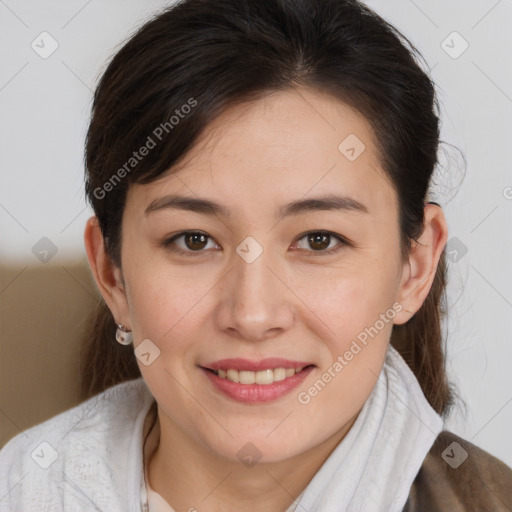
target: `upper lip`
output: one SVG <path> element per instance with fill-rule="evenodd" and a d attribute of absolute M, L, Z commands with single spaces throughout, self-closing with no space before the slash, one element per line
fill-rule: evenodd
<path fill-rule="evenodd" d="M 258 361 L 252 361 L 247 359 L 237 358 L 227 358 L 203 365 L 203 368 L 214 370 L 225 369 L 223 370 L 232 369 L 240 371 L 260 371 L 269 369 L 280 368 L 295 369 L 305 367 L 314 364 L 310 362 L 295 361 L 281 358 L 268 358 Z"/>

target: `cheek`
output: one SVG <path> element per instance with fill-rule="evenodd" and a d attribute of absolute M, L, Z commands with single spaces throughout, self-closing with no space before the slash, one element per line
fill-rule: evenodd
<path fill-rule="evenodd" d="M 160 264 L 146 259 L 146 264 L 134 266 L 128 276 L 129 288 L 127 292 L 130 309 L 134 335 L 136 339 L 151 338 L 158 344 L 165 343 L 171 338 L 185 339 L 183 335 L 188 323 L 188 318 L 194 317 L 194 310 L 211 286 L 205 279 L 198 279 L 193 277 L 193 271 L 183 268 Z M 174 336 L 179 332 L 179 337 Z"/>
<path fill-rule="evenodd" d="M 294 288 L 296 292 L 316 314 L 317 321 L 321 321 L 325 324 L 324 339 L 336 340 L 335 344 L 344 344 L 358 335 L 361 331 L 375 323 L 381 314 L 385 313 L 393 304 L 395 288 L 395 277 L 387 262 L 382 259 L 371 260 L 367 258 L 358 263 L 336 269 L 326 268 L 312 274 L 308 278 L 297 279 Z"/>
<path fill-rule="evenodd" d="M 322 362 L 318 377 L 327 383 L 325 391 L 321 381 L 314 389 L 306 390 L 306 400 L 320 390 L 322 395 L 311 409 L 321 416 L 323 407 L 330 403 L 338 403 L 347 408 L 347 412 L 354 412 L 366 399 L 373 388 L 383 364 L 393 325 L 393 319 L 396 313 L 393 307 L 394 274 L 386 271 L 386 261 L 381 259 L 379 263 L 363 265 L 359 268 L 354 267 L 331 281 L 324 295 L 319 287 L 315 296 L 317 314 L 330 329 L 323 329 L 322 337 L 329 354 Z"/>
<path fill-rule="evenodd" d="M 314 295 L 309 297 L 315 301 L 315 311 L 320 320 L 316 320 L 317 333 L 321 336 L 329 355 L 321 360 L 322 364 L 314 380 L 304 387 L 299 401 L 312 417 L 317 419 L 317 428 L 322 429 L 324 424 L 338 425 L 340 410 L 342 410 L 346 420 L 357 412 L 368 397 L 375 384 L 383 364 L 392 328 L 394 315 L 391 279 L 387 282 L 372 272 L 356 272 L 354 268 L 352 272 L 330 281 L 328 291 L 323 294 L 318 286 Z M 317 330 L 320 324 L 324 325 L 321 333 Z M 331 407 L 330 404 L 338 404 L 339 408 Z"/>

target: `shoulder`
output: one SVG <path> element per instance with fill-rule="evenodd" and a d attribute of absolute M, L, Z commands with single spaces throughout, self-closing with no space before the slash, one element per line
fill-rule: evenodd
<path fill-rule="evenodd" d="M 140 378 L 116 385 L 68 410 L 16 435 L 0 451 L 0 511 L 16 508 L 27 510 L 81 510 L 85 501 L 92 500 L 98 508 L 112 503 L 112 496 L 108 496 L 107 488 L 119 489 L 119 478 L 126 474 L 126 466 L 137 445 L 135 437 L 142 426 L 145 415 L 154 400 L 143 380 Z"/>
<path fill-rule="evenodd" d="M 426 457 L 411 487 L 410 494 L 404 512 L 427 510 L 458 512 L 473 510 L 499 512 L 507 512 L 512 510 L 512 469 L 499 459 L 472 443 L 451 432 L 444 430 L 437 437 Z"/>

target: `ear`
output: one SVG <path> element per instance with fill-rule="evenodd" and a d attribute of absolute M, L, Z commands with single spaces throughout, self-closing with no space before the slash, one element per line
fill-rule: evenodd
<path fill-rule="evenodd" d="M 437 266 L 448 237 L 448 230 L 446 221 L 443 211 L 439 205 L 429 203 L 424 206 L 424 229 L 417 242 L 413 242 L 408 260 L 404 265 L 397 300 L 402 306 L 402 310 L 395 316 L 394 323 L 398 325 L 406 323 L 420 308 L 424 302 L 430 290 L 435 277 Z"/>
<path fill-rule="evenodd" d="M 84 234 L 84 242 L 89 264 L 97 286 L 100 292 L 108 306 L 116 322 L 124 325 L 130 330 L 129 311 L 125 288 L 121 269 L 115 265 L 105 250 L 103 235 L 96 216 L 92 216 L 87 222 Z"/>

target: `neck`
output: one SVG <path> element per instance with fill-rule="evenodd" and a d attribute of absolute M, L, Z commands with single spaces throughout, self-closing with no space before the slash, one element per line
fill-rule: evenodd
<path fill-rule="evenodd" d="M 200 510 L 204 512 L 234 512 L 245 508 L 255 512 L 284 512 L 302 492 L 324 462 L 350 429 L 357 415 L 340 431 L 313 448 L 286 460 L 273 463 L 258 463 L 250 468 L 239 462 L 226 459 L 199 443 L 176 425 L 159 410 L 158 420 L 154 427 L 159 432 L 160 440 L 148 463 L 148 476 L 151 487 L 157 492 L 178 512 Z"/>

